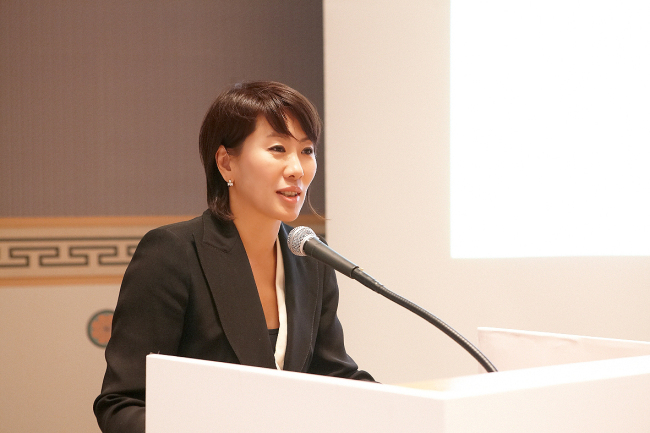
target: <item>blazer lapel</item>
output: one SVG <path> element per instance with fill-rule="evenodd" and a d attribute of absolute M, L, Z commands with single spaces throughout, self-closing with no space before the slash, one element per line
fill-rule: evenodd
<path fill-rule="evenodd" d="M 317 307 L 319 288 L 318 270 L 313 261 L 305 257 L 295 256 L 288 248 L 287 243 L 288 229 L 286 225 L 282 224 L 279 233 L 285 273 L 285 300 L 288 318 L 287 347 L 284 363 L 284 370 L 291 371 L 306 371 L 307 367 L 306 363 L 314 345 L 317 333 L 315 316 Z"/>
<path fill-rule="evenodd" d="M 263 311 L 250 265 L 243 244 L 233 223 L 225 223 L 217 220 L 207 211 L 203 215 L 203 233 L 195 233 L 195 241 L 200 262 L 214 300 L 220 322 L 226 336 L 241 364 L 262 367 L 275 368 L 275 362 Z"/>

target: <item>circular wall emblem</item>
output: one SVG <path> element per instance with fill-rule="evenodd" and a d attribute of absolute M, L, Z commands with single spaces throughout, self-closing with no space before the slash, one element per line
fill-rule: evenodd
<path fill-rule="evenodd" d="M 113 310 L 104 310 L 99 312 L 98 312 L 92 316 L 88 323 L 87 332 L 88 336 L 92 343 L 99 347 L 105 348 L 110 338 L 113 315 Z"/>

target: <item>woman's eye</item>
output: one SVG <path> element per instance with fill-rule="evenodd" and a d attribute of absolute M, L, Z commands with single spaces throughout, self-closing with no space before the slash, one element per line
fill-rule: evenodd
<path fill-rule="evenodd" d="M 308 147 L 303 150 L 303 153 L 309 155 L 313 155 L 314 153 L 314 149 L 312 147 Z"/>
<path fill-rule="evenodd" d="M 276 146 L 272 146 L 269 150 L 276 152 L 284 152 L 285 150 L 283 146 L 277 145 Z"/>

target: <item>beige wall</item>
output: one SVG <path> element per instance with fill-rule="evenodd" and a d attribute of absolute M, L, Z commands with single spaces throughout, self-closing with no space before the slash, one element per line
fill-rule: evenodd
<path fill-rule="evenodd" d="M 0 417 L 2 421 L 1 431 L 12 432 L 99 432 L 92 410 L 92 403 L 99 392 L 105 367 L 103 348 L 93 345 L 87 335 L 87 324 L 95 313 L 113 307 L 117 299 L 119 284 L 107 285 L 63 285 L 0 287 L 0 329 L 2 378 L 0 382 Z"/>
<path fill-rule="evenodd" d="M 463 260 L 450 258 L 449 185 L 449 0 L 413 0 L 398 2 L 388 0 L 324 0 L 324 25 L 326 128 L 328 146 L 326 176 L 329 244 L 387 286 L 442 318 L 468 338 L 476 343 L 476 327 L 485 326 L 650 341 L 648 313 L 650 306 L 650 257 L 576 257 L 572 258 Z M 434 327 L 351 280 L 339 276 L 341 292 L 340 316 L 346 332 L 346 344 L 354 359 L 382 382 L 395 383 L 475 373 L 479 365 L 462 349 Z"/>

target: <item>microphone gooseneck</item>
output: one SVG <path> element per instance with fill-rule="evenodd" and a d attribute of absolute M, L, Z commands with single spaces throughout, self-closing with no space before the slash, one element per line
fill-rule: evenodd
<path fill-rule="evenodd" d="M 301 226 L 293 229 L 288 236 L 288 247 L 295 255 L 312 257 L 332 267 L 341 273 L 359 282 L 365 286 L 405 308 L 432 324 L 455 341 L 468 352 L 484 367 L 487 372 L 497 372 L 496 367 L 468 340 L 440 319 L 407 299 L 389 290 L 365 272 L 358 266 L 343 257 L 321 241 L 310 227 Z"/>

